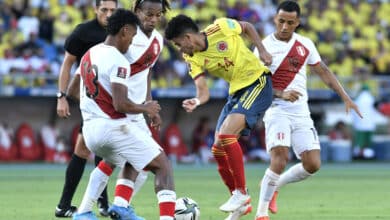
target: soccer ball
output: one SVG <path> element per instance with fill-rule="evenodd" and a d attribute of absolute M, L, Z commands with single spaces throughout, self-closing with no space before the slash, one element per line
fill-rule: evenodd
<path fill-rule="evenodd" d="M 190 198 L 187 197 L 177 198 L 176 202 L 174 219 L 177 220 L 199 220 L 200 213 L 198 205 L 195 201 Z"/>

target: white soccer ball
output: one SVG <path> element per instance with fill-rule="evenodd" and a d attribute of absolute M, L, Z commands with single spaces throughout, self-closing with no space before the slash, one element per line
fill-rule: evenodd
<path fill-rule="evenodd" d="M 176 200 L 175 213 L 175 220 L 199 220 L 200 213 L 198 204 L 193 200 L 191 198 L 185 197 L 181 197 L 183 198 L 179 198 Z"/>

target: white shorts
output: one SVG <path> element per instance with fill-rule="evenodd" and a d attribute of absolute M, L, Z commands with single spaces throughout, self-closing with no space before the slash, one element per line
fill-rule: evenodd
<path fill-rule="evenodd" d="M 125 162 L 129 162 L 137 171 L 139 171 L 146 167 L 149 163 L 161 153 L 162 149 L 156 141 L 152 138 L 151 133 L 144 119 L 138 121 L 126 119 L 114 119 L 116 120 L 99 118 L 91 120 L 84 121 L 83 128 L 83 135 L 87 147 L 93 152 L 116 166 L 123 167 Z"/>
<path fill-rule="evenodd" d="M 297 158 L 299 159 L 302 152 L 316 149 L 320 149 L 320 145 L 318 135 L 314 125 L 313 121 L 310 116 L 301 116 L 282 114 L 266 114 L 263 120 L 265 124 L 266 138 L 266 145 L 268 153 L 274 147 L 279 146 L 283 146 L 292 147 L 293 150 Z"/>

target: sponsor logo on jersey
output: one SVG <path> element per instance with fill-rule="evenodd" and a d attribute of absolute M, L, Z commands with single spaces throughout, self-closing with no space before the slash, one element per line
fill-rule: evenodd
<path fill-rule="evenodd" d="M 117 77 L 125 79 L 127 74 L 127 69 L 123 67 L 118 67 L 117 73 Z"/>
<path fill-rule="evenodd" d="M 224 52 L 228 49 L 228 45 L 225 41 L 221 41 L 217 43 L 217 50 L 220 52 Z"/>

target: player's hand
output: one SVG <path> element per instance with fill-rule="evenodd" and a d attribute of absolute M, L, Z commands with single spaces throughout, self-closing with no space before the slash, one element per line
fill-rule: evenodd
<path fill-rule="evenodd" d="M 151 128 L 152 126 L 155 130 L 159 131 L 162 123 L 162 118 L 161 120 L 160 114 L 157 113 L 157 114 L 152 117 L 153 116 L 149 116 L 149 117 L 151 121 Z"/>
<path fill-rule="evenodd" d="M 69 110 L 69 106 L 68 102 L 66 98 L 59 98 L 61 99 L 57 99 L 57 112 L 58 116 L 63 118 L 67 118 L 71 115 Z"/>
<path fill-rule="evenodd" d="M 182 102 L 182 106 L 185 110 L 185 111 L 189 113 L 196 109 L 199 104 L 199 99 L 195 98 L 190 98 L 192 99 L 186 99 Z"/>
<path fill-rule="evenodd" d="M 301 96 L 303 95 L 299 92 L 295 90 L 289 90 L 287 91 L 283 91 L 280 98 L 282 98 L 282 99 L 287 101 L 294 102 L 298 100 L 300 96 Z"/>
<path fill-rule="evenodd" d="M 145 109 L 147 114 L 152 118 L 156 116 L 156 114 L 158 114 L 161 109 L 161 108 L 157 101 L 151 100 L 150 101 L 146 101 L 144 104 Z"/>
<path fill-rule="evenodd" d="M 346 113 L 348 114 L 351 110 L 352 109 L 358 114 L 360 118 L 363 118 L 363 116 L 358 107 L 351 99 L 348 99 L 348 100 L 344 102 L 345 106 Z"/>
<path fill-rule="evenodd" d="M 264 64 L 266 66 L 270 66 L 272 62 L 272 55 L 266 51 L 262 51 L 264 52 L 259 53 L 260 58 Z"/>

